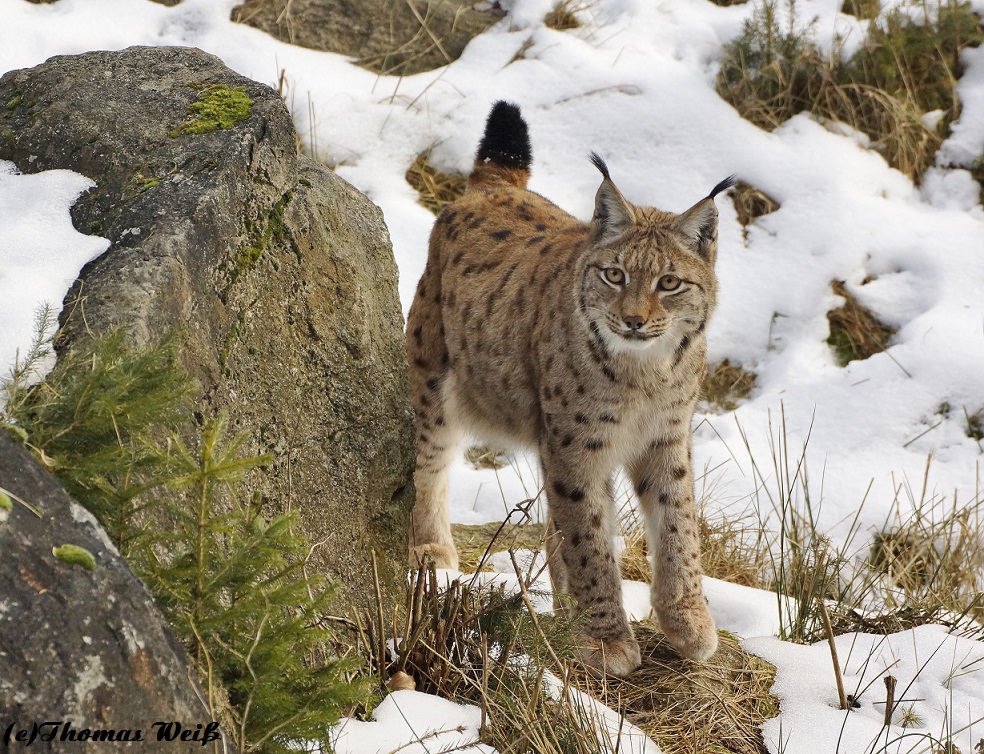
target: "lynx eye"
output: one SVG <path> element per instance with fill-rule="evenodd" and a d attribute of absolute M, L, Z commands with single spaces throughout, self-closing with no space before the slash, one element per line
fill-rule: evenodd
<path fill-rule="evenodd" d="M 668 274 L 661 277 L 656 285 L 659 289 L 667 292 L 677 290 L 681 285 L 681 279 L 671 274 Z"/>
<path fill-rule="evenodd" d="M 626 274 L 622 269 L 613 267 L 603 269 L 601 274 L 604 281 L 612 285 L 619 286 L 624 285 L 626 281 Z"/>

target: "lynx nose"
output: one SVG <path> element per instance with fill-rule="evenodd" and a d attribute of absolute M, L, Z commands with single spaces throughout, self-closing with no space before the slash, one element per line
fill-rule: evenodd
<path fill-rule="evenodd" d="M 632 315 L 628 316 L 624 316 L 623 320 L 625 324 L 630 330 L 637 331 L 643 326 L 644 322 L 643 317 L 636 315 Z"/>

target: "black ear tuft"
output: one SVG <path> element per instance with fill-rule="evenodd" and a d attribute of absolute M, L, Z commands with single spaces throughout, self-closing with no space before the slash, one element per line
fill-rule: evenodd
<path fill-rule="evenodd" d="M 592 238 L 595 243 L 604 245 L 621 237 L 623 233 L 631 227 L 635 221 L 635 214 L 633 208 L 624 198 L 612 181 L 605 161 L 595 152 L 590 152 L 590 160 L 605 178 L 596 193 L 594 214 L 592 220 Z"/>
<path fill-rule="evenodd" d="M 717 184 L 711 191 L 707 198 L 713 199 L 716 195 L 732 187 L 736 184 L 736 175 L 732 175 Z"/>
<path fill-rule="evenodd" d="M 596 152 L 592 151 L 590 154 L 590 159 L 592 163 L 602 174 L 605 180 L 611 180 L 608 168 L 604 160 Z"/>
<path fill-rule="evenodd" d="M 477 160 L 481 162 L 488 162 L 507 168 L 529 169 L 531 162 L 531 148 L 527 125 L 521 114 L 518 105 L 500 100 L 494 104 L 487 118 L 484 134 L 479 146 Z"/>

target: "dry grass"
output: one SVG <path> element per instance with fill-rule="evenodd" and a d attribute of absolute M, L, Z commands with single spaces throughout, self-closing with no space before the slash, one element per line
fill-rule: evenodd
<path fill-rule="evenodd" d="M 499 750 L 534 754 L 601 754 L 601 747 L 579 708 L 567 695 L 552 693 L 544 676 L 548 667 L 564 678 L 568 666 L 576 662 L 576 639 L 581 629 L 580 621 L 534 614 L 524 592 L 507 595 L 501 587 L 478 586 L 465 579 L 445 584 L 431 567 L 416 572 L 401 610 L 387 610 L 380 601 L 375 615 L 362 615 L 359 621 L 360 649 L 378 680 L 380 693 L 387 688 L 409 688 L 480 706 L 482 713 L 481 740 Z"/>
<path fill-rule="evenodd" d="M 769 538 L 751 512 L 743 516 L 731 517 L 719 513 L 711 516 L 702 508 L 698 513 L 698 525 L 701 537 L 701 560 L 705 575 L 739 585 L 760 588 L 768 588 L 767 572 L 769 564 Z"/>
<path fill-rule="evenodd" d="M 710 517 L 702 507 L 698 512 L 698 524 L 701 540 L 701 558 L 703 573 L 707 576 L 740 585 L 768 589 L 767 571 L 769 562 L 768 539 L 752 513 L 739 517 L 730 517 L 720 514 Z M 647 583 L 651 582 L 651 568 L 648 556 L 649 552 L 641 517 L 634 507 L 626 504 L 621 515 L 620 526 L 625 547 L 620 557 L 620 567 L 623 578 Z"/>
<path fill-rule="evenodd" d="M 843 281 L 831 281 L 831 288 L 836 295 L 841 296 L 844 300 L 843 304 L 827 313 L 830 331 L 827 342 L 833 349 L 841 366 L 846 366 L 850 361 L 866 359 L 885 350 L 891 337 L 895 333 L 894 329 L 879 321 L 872 311 L 861 305 L 855 296 L 847 290 Z"/>
<path fill-rule="evenodd" d="M 743 181 L 738 181 L 729 192 L 735 207 L 738 221 L 743 227 L 747 227 L 759 217 L 773 212 L 781 208 L 778 202 L 760 190 Z"/>
<path fill-rule="evenodd" d="M 837 45 L 829 55 L 821 52 L 812 28 L 798 26 L 793 1 L 786 0 L 789 22 L 780 22 L 779 0 L 765 0 L 745 26 L 741 36 L 725 48 L 725 58 L 717 81 L 718 92 L 744 117 L 769 131 L 799 112 L 810 112 L 821 122 L 838 121 L 870 136 L 872 146 L 892 165 L 918 181 L 930 165 L 949 125 L 960 113 L 955 83 L 960 73 L 959 51 L 984 41 L 984 35 L 968 4 L 946 0 L 928 11 L 929 21 L 919 22 L 894 9 L 879 16 L 869 25 L 865 43 L 852 57 L 845 57 Z M 937 109 L 943 111 L 942 127 L 928 128 L 922 116 Z M 855 0 L 852 9 L 861 14 L 870 13 L 871 4 Z"/>
<path fill-rule="evenodd" d="M 620 556 L 620 570 L 623 578 L 646 583 L 651 582 L 651 567 L 648 557 L 649 551 L 641 518 L 634 508 L 626 507 L 621 519 L 620 526 L 625 546 Z"/>
<path fill-rule="evenodd" d="M 464 455 L 466 461 L 475 469 L 492 469 L 497 470 L 503 468 L 508 465 L 509 461 L 506 451 L 486 445 L 474 445 L 467 448 Z"/>
<path fill-rule="evenodd" d="M 643 665 L 626 679 L 609 678 L 597 679 L 579 671 L 571 675 L 574 685 L 618 711 L 653 738 L 666 754 L 766 754 L 758 725 L 778 714 L 778 703 L 769 693 L 776 670 L 764 660 L 746 653 L 740 648 L 738 639 L 727 632 L 719 632 L 719 651 L 707 662 L 694 662 L 683 659 L 672 649 L 658 630 L 645 623 L 635 623 L 634 630 L 642 648 Z"/>
<path fill-rule="evenodd" d="M 467 186 L 468 176 L 460 174 L 451 174 L 443 172 L 434 167 L 430 160 L 430 149 L 419 155 L 407 171 L 405 175 L 406 180 L 419 194 L 418 202 L 436 215 L 448 204 L 454 201 L 463 194 Z"/>
<path fill-rule="evenodd" d="M 586 7 L 586 3 L 575 0 L 560 0 L 544 18 L 544 24 L 549 28 L 560 31 L 578 28 L 582 25 L 575 14 L 582 10 Z"/>
<path fill-rule="evenodd" d="M 253 26 L 285 42 L 313 49 L 335 52 L 354 58 L 357 65 L 383 75 L 410 75 L 444 66 L 458 58 L 469 41 L 499 21 L 505 12 L 490 2 L 484 9 L 471 0 L 307 0 L 245 0 L 231 12 L 231 20 Z"/>
<path fill-rule="evenodd" d="M 544 548 L 545 527 L 539 523 L 519 524 L 492 522 L 487 524 L 475 525 L 453 524 L 452 531 L 459 555 L 460 567 L 463 572 L 470 572 L 483 568 L 489 551 L 518 550 L 523 549 L 536 551 Z"/>
<path fill-rule="evenodd" d="M 755 385 L 756 375 L 726 359 L 708 368 L 702 387 L 700 401 L 709 410 L 721 412 L 726 411 L 735 411 L 740 401 L 748 398 Z"/>
<path fill-rule="evenodd" d="M 964 503 L 937 497 L 926 498 L 924 488 L 922 500 L 916 504 L 895 502 L 893 519 L 873 538 L 865 564 L 872 573 L 881 576 L 880 594 L 887 613 L 912 622 L 923 616 L 949 623 L 962 623 L 966 617 L 980 622 L 984 616 L 984 540 L 981 535 L 984 522 L 984 501 L 980 498 Z M 901 515 L 900 510 L 911 507 L 915 510 L 908 516 Z"/>
<path fill-rule="evenodd" d="M 984 440 L 984 407 L 979 408 L 978 410 L 972 413 L 968 411 L 965 406 L 963 410 L 966 426 L 965 434 L 970 438 L 976 441 L 981 448 L 981 441 Z M 981 451 L 984 452 L 984 447 Z"/>
<path fill-rule="evenodd" d="M 442 585 L 433 568 L 417 572 L 401 610 L 386 610 L 381 603 L 375 614 L 360 617 L 360 647 L 379 683 L 379 689 L 410 688 L 477 705 L 483 710 L 482 741 L 504 751 L 543 754 L 598 754 L 607 748 L 599 744 L 585 709 L 571 698 L 567 685 L 577 687 L 617 710 L 659 742 L 667 754 L 687 751 L 760 754 L 764 751 L 757 725 L 778 713 L 775 701 L 768 693 L 775 671 L 766 662 L 742 652 L 735 637 L 721 633 L 721 649 L 710 662 L 695 663 L 682 659 L 650 624 L 638 623 L 633 627 L 643 649 L 643 665 L 626 680 L 593 678 L 584 671 L 576 657 L 580 621 L 534 614 L 524 594 L 508 595 L 500 588 L 475 586 L 465 579 Z M 562 681 L 559 689 L 545 682 L 546 668 Z M 529 526 L 523 536 L 543 529 Z"/>

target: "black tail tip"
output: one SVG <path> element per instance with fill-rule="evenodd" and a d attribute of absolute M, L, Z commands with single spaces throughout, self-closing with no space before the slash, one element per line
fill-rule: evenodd
<path fill-rule="evenodd" d="M 500 100 L 494 104 L 488 116 L 484 133 L 478 149 L 477 159 L 482 162 L 488 162 L 508 168 L 528 169 L 531 163 L 531 148 L 527 125 L 521 114 L 520 109 L 516 104 Z"/>
<path fill-rule="evenodd" d="M 737 182 L 736 175 L 732 175 L 721 181 L 712 189 L 707 198 L 713 199 L 718 194 L 734 186 Z"/>

